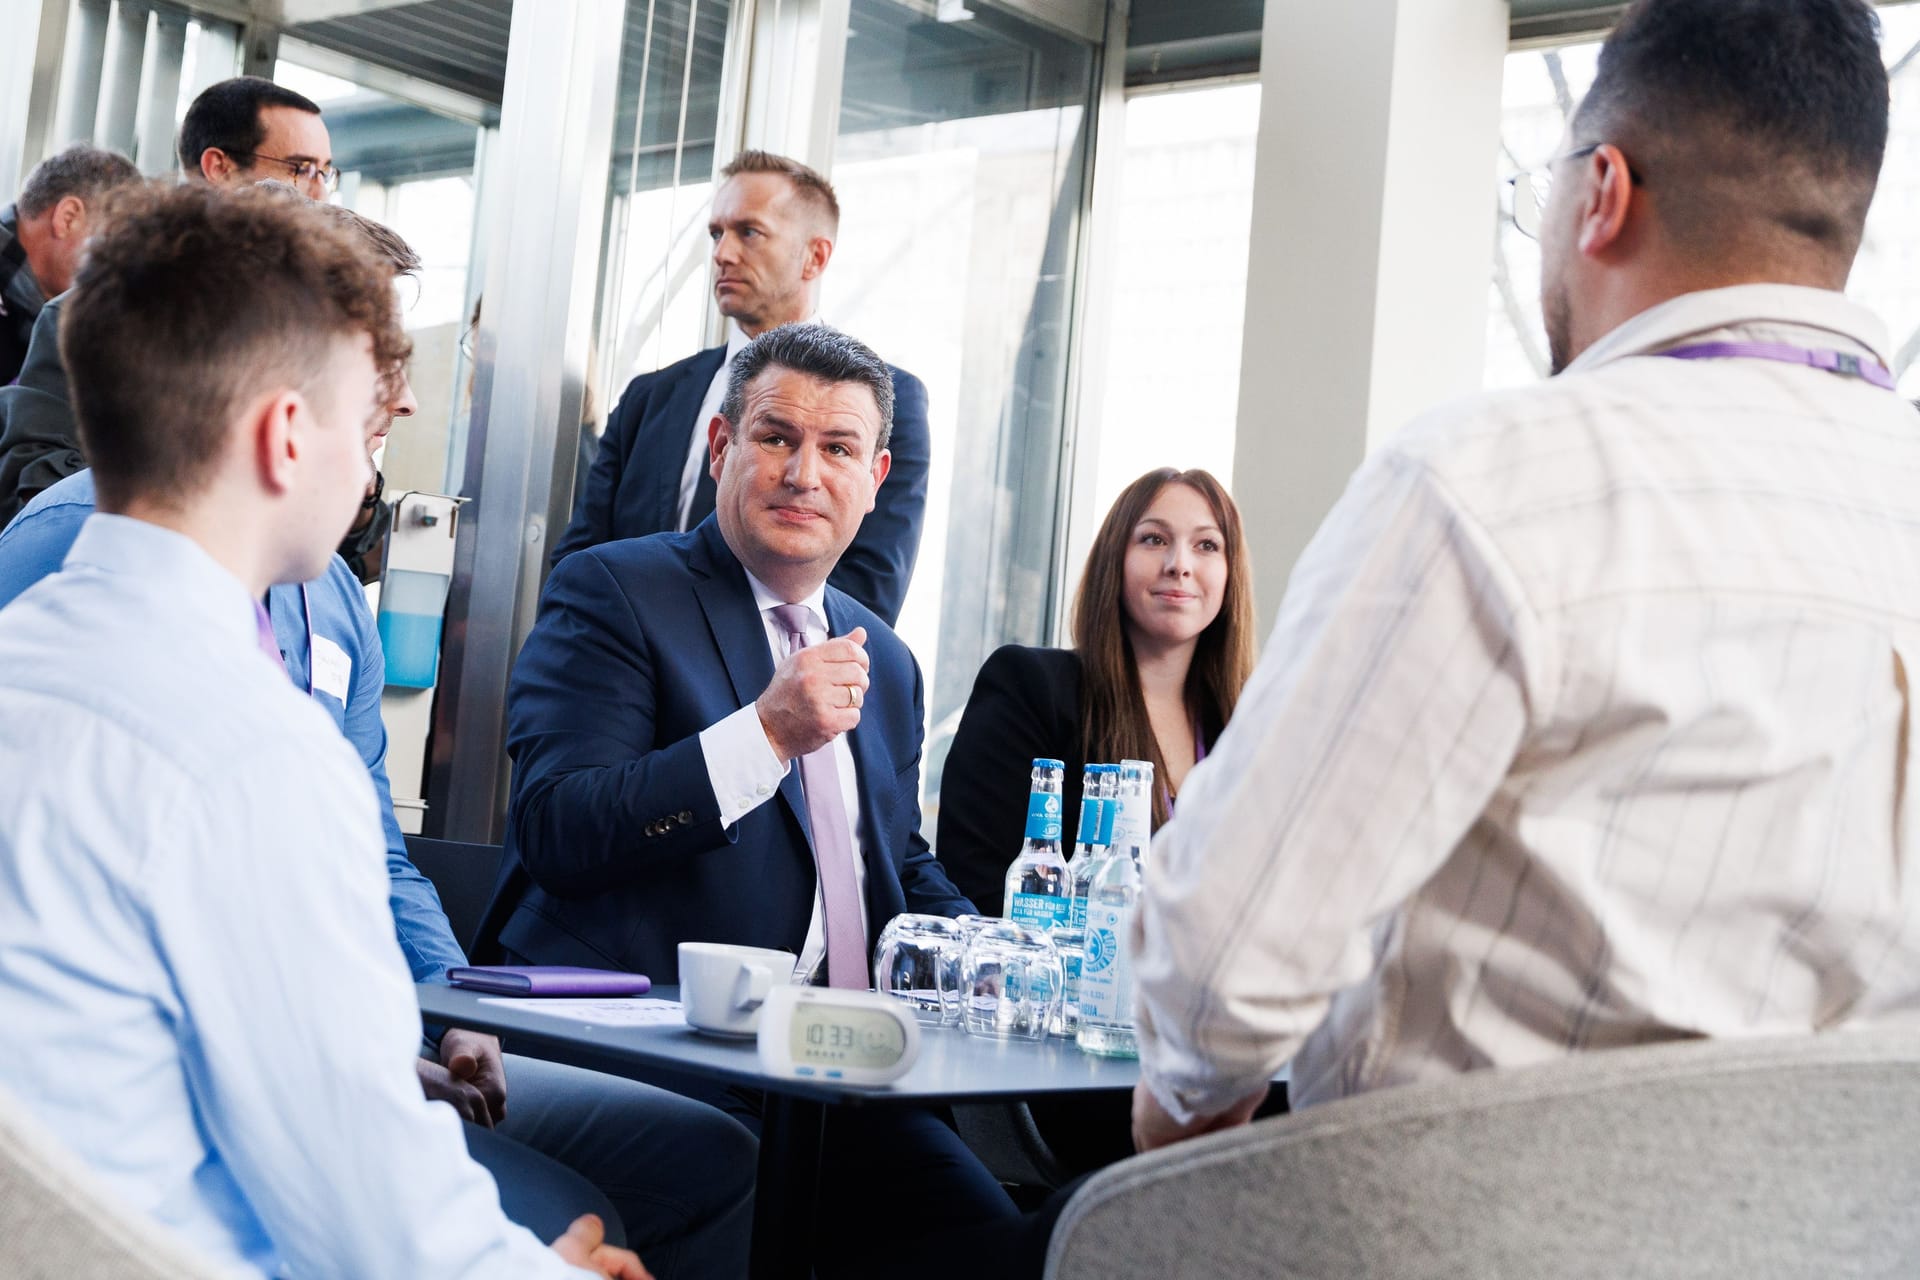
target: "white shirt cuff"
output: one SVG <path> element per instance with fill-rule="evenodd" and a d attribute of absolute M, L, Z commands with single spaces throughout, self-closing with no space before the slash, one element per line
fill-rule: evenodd
<path fill-rule="evenodd" d="M 713 792 L 718 802 L 721 827 L 728 828 L 774 795 L 790 766 L 776 757 L 757 714 L 757 704 L 751 703 L 704 730 L 699 736 Z"/>

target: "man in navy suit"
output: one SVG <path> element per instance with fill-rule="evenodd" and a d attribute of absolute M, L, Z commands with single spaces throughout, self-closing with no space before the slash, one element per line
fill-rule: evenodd
<path fill-rule="evenodd" d="M 715 297 L 719 310 L 733 321 L 729 342 L 632 380 L 610 419 L 570 524 L 552 550 L 553 565 L 576 550 L 613 540 L 695 527 L 715 508 L 715 482 L 706 465 L 708 430 L 726 389 L 728 367 L 750 340 L 777 326 L 817 319 L 819 283 L 833 253 L 840 211 L 834 189 L 817 171 L 786 157 L 749 150 L 724 167 L 710 216 Z M 892 625 L 899 615 L 916 558 L 926 500 L 930 451 L 925 387 L 916 376 L 889 367 L 894 401 L 889 481 L 832 572 L 830 582 Z"/>
<path fill-rule="evenodd" d="M 953 915 L 971 911 L 919 835 L 922 682 L 912 654 L 874 613 L 827 583 L 829 574 L 889 480 L 888 436 L 893 384 L 885 365 L 860 342 L 820 325 L 791 325 L 764 333 L 734 362 L 726 397 L 709 433 L 717 509 L 694 530 L 602 544 L 572 555 L 554 570 L 510 686 L 508 748 L 515 764 L 504 871 L 484 928 L 509 962 L 611 966 L 674 981 L 679 941 L 718 941 L 790 950 L 805 975 L 837 987 L 868 988 L 873 935 L 900 911 Z M 1008 1196 L 933 1111 L 855 1107 L 834 1114 L 825 1135 L 821 1232 L 823 1274 L 885 1274 L 910 1236 L 938 1231 L 950 1243 L 981 1227 L 990 1239 L 1018 1216 Z M 763 1098 L 757 1092 L 689 1080 L 660 1081 L 725 1109 L 757 1130 Z"/>

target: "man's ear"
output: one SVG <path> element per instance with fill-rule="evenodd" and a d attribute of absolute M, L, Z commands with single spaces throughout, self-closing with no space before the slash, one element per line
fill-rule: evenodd
<path fill-rule="evenodd" d="M 220 148 L 210 147 L 204 149 L 199 158 L 199 169 L 201 174 L 207 181 L 216 185 L 222 184 L 238 167 L 230 156 Z"/>
<path fill-rule="evenodd" d="M 1633 180 L 1630 165 L 1619 147 L 1604 143 L 1587 160 L 1589 182 L 1584 187 L 1575 244 L 1581 253 L 1589 257 L 1603 257 L 1622 240 L 1631 217 L 1638 214 L 1640 195 Z"/>
<path fill-rule="evenodd" d="M 271 494 L 280 495 L 291 490 L 305 443 L 304 433 L 311 421 L 311 410 L 298 390 L 286 389 L 258 400 L 243 419 L 241 428 L 247 453 L 254 459 L 254 469 L 262 487 Z"/>
<path fill-rule="evenodd" d="M 879 450 L 875 458 L 872 470 L 874 478 L 874 490 L 866 510 L 870 512 L 874 509 L 878 491 L 890 472 L 891 458 L 890 450 Z"/>
<path fill-rule="evenodd" d="M 823 274 L 831 258 L 834 248 L 834 242 L 831 237 L 823 235 L 815 235 L 808 240 L 806 258 L 803 264 L 802 277 L 803 281 L 811 281 Z"/>
<path fill-rule="evenodd" d="M 732 442 L 730 425 L 723 415 L 716 413 L 709 423 L 709 449 L 710 453 L 709 472 L 717 484 L 724 468 L 725 455 Z"/>
<path fill-rule="evenodd" d="M 85 204 L 79 196 L 69 195 L 59 199 L 52 212 L 51 227 L 56 238 L 64 239 L 78 236 L 84 237 L 87 225 L 87 213 Z"/>

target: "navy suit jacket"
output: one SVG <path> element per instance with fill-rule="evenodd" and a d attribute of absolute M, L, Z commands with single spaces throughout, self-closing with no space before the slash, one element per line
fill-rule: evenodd
<path fill-rule="evenodd" d="M 679 489 L 695 419 L 724 358 L 725 347 L 715 347 L 630 382 L 613 412 L 585 486 L 577 496 L 573 517 L 550 555 L 554 566 L 574 551 L 610 541 L 673 531 L 678 523 Z M 904 601 L 918 550 L 927 495 L 930 454 L 926 387 L 916 376 L 891 366 L 895 393 L 894 423 L 890 441 L 891 469 L 857 535 L 830 576 L 830 582 L 893 625 Z M 712 481 L 703 475 L 701 483 L 711 492 Z"/>
<path fill-rule="evenodd" d="M 698 734 L 758 697 L 773 676 L 773 660 L 747 578 L 710 517 L 691 531 L 604 544 L 568 557 L 552 574 L 508 691 L 508 749 L 514 763 L 506 856 L 475 954 L 493 955 L 496 944 L 538 963 L 630 969 L 664 982 L 676 980 L 679 941 L 716 941 L 801 951 L 812 912 L 816 878 L 798 769 L 790 769 L 776 796 L 723 829 Z M 829 585 L 824 598 L 832 634 L 866 627 L 871 683 L 860 724 L 849 736 L 860 796 L 869 945 L 888 921 L 903 910 L 954 916 L 974 909 L 953 886 L 921 836 L 918 794 L 922 736 L 922 677 L 908 648 L 872 612 Z"/>

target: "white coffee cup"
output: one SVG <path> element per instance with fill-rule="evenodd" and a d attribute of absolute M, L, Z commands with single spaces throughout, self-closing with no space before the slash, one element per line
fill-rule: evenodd
<path fill-rule="evenodd" d="M 762 1007 L 771 988 L 790 983 L 796 959 L 791 953 L 739 945 L 704 942 L 683 942 L 677 945 L 681 1003 L 688 1024 L 699 1030 L 722 1035 L 749 1037 L 756 1033 Z"/>

